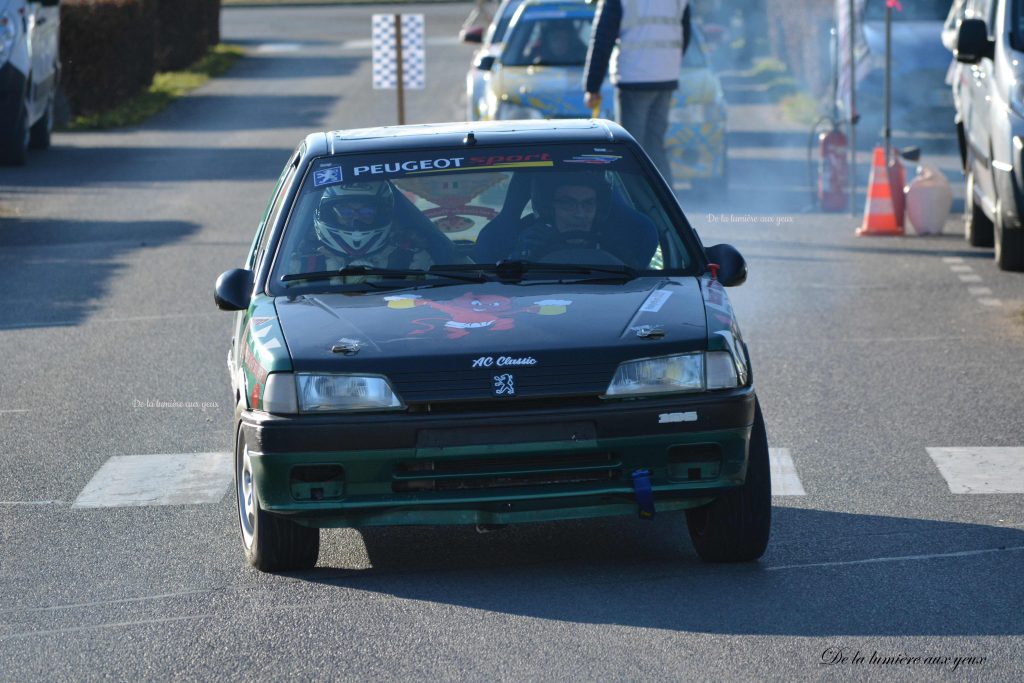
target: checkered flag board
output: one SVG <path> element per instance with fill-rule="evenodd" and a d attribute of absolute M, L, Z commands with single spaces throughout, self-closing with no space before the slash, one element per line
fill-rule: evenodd
<path fill-rule="evenodd" d="M 374 89 L 395 89 L 397 85 L 397 52 L 394 14 L 373 14 L 372 19 L 372 83 Z M 410 89 L 425 89 L 424 14 L 401 14 L 401 23 L 403 87 Z"/>

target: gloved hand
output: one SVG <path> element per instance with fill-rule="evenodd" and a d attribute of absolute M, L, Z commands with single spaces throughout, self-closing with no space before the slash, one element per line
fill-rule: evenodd
<path fill-rule="evenodd" d="M 553 227 L 543 223 L 535 223 L 522 231 L 516 243 L 516 247 L 511 257 L 512 259 L 535 260 L 541 257 L 550 250 L 550 244 L 556 233 Z"/>

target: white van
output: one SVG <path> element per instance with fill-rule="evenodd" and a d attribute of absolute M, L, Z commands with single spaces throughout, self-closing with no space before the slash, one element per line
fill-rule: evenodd
<path fill-rule="evenodd" d="M 1021 22 L 1024 0 L 967 0 L 958 28 L 955 55 L 959 65 L 953 89 L 957 94 L 957 126 L 966 177 L 965 202 L 965 235 L 970 244 L 977 246 L 995 246 L 995 261 L 1002 270 L 1024 271 L 1024 123 L 1024 28 Z"/>
<path fill-rule="evenodd" d="M 59 0 L 0 0 L 0 164 L 19 165 L 26 163 L 28 148 L 44 149 L 49 147 L 54 118 L 54 109 L 59 78 L 59 29 L 60 15 Z"/>

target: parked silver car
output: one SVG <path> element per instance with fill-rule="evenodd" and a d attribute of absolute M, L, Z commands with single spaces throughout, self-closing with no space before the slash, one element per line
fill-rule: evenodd
<path fill-rule="evenodd" d="M 1024 201 L 1024 48 L 1024 28 L 1017 19 L 1024 10 L 1024 0 L 968 0 L 968 7 L 958 29 L 955 55 L 960 67 L 953 87 L 957 94 L 957 124 L 967 184 L 965 194 L 965 235 L 970 244 L 977 246 L 994 246 L 997 265 L 1003 270 L 1024 271 L 1024 223 L 1021 212 Z"/>
<path fill-rule="evenodd" d="M 44 149 L 49 148 L 59 76 L 59 0 L 0 0 L 0 163 L 18 165 L 26 163 L 28 148 Z"/>

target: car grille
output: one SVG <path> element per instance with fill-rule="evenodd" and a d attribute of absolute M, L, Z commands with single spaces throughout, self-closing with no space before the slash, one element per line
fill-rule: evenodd
<path fill-rule="evenodd" d="M 604 392 L 614 374 L 615 364 L 580 364 L 537 367 L 524 367 L 460 370 L 443 370 L 443 381 L 439 381 L 438 371 L 390 372 L 388 377 L 396 391 L 408 405 L 455 401 L 467 403 L 482 400 L 507 402 L 513 400 L 574 396 L 596 396 Z M 495 376 L 510 374 L 514 377 L 515 394 L 495 396 Z"/>
<path fill-rule="evenodd" d="M 479 490 L 531 486 L 559 485 L 585 485 L 619 479 L 622 464 L 609 453 L 555 454 L 509 458 L 416 460 L 397 463 L 393 470 L 392 490 L 397 493 L 405 492 Z"/>

